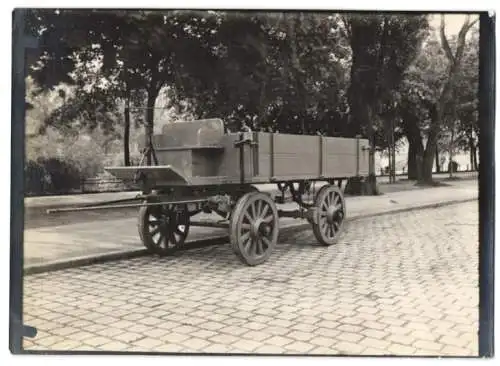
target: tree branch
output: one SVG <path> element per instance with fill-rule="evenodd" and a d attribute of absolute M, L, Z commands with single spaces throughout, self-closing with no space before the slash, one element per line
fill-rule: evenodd
<path fill-rule="evenodd" d="M 456 63 L 455 62 L 455 59 L 452 52 L 448 41 L 446 37 L 445 30 L 445 21 L 444 14 L 441 14 L 440 35 L 442 46 L 445 52 L 447 57 L 452 64 Z"/>
<path fill-rule="evenodd" d="M 479 19 L 477 19 L 472 22 L 470 22 L 470 16 L 468 15 L 465 20 L 459 32 L 457 42 L 457 49 L 456 53 L 455 58 L 458 62 L 460 62 L 463 56 L 465 46 L 466 42 L 466 38 L 467 34 L 470 29 L 478 20 Z"/>

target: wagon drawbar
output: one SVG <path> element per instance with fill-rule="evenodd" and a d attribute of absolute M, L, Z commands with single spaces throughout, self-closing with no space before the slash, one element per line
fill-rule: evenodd
<path fill-rule="evenodd" d="M 246 131 L 233 133 L 226 131 L 223 122 L 219 118 L 189 122 L 180 122 L 166 125 L 161 134 L 155 135 L 149 145 L 145 147 L 144 154 L 154 153 L 155 166 L 111 167 L 105 169 L 115 176 L 126 181 L 133 181 L 140 185 L 142 193 L 133 199 L 104 202 L 100 204 L 68 209 L 50 210 L 54 212 L 127 207 L 139 207 L 138 230 L 142 243 L 152 253 L 163 255 L 171 254 L 185 244 L 191 226 L 227 228 L 233 250 L 243 263 L 252 266 L 263 263 L 270 257 L 278 239 L 280 217 L 288 217 L 308 220 L 316 238 L 321 245 L 332 245 L 337 241 L 342 231 L 346 214 L 346 207 L 342 189 L 342 182 L 351 177 L 368 175 L 368 141 L 364 139 L 297 135 Z M 258 190 L 254 184 L 275 183 L 280 193 L 276 196 Z M 195 220 L 195 216 L 201 212 L 215 213 L 220 217 L 219 221 L 205 221 Z M 325 183 L 314 196 L 312 200 L 304 201 L 305 195 L 317 181 Z M 290 200 L 298 204 L 298 209 L 288 210 L 277 208 Z"/>

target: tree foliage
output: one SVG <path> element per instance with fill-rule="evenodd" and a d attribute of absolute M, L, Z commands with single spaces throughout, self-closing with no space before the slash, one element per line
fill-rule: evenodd
<path fill-rule="evenodd" d="M 396 142 L 406 135 L 413 156 L 428 157 L 436 143 L 443 139 L 446 116 L 457 115 L 456 142 L 458 150 L 477 146 L 477 97 L 468 86 L 477 84 L 477 36 L 465 41 L 470 25 L 454 39 L 429 37 L 428 16 L 408 14 L 340 14 L 294 12 L 132 11 L 64 9 L 37 9 L 30 13 L 30 30 L 39 38 L 42 50 L 30 73 L 42 94 L 63 84 L 70 86 L 60 96 L 61 103 L 48 114 L 44 112 L 42 128 L 50 127 L 76 136 L 82 131 L 91 134 L 97 131 L 107 138 L 122 138 L 125 164 L 130 163 L 129 150 L 131 128 L 137 125 L 144 129 L 146 141 L 174 113 L 191 118 L 222 118 L 231 130 L 240 128 L 242 122 L 254 129 L 294 133 L 321 134 L 352 137 L 359 134 L 369 138 L 380 151 L 391 145 L 392 129 Z"/>

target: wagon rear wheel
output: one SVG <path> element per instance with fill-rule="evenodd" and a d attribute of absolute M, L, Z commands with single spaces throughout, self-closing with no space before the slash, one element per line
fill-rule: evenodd
<path fill-rule="evenodd" d="M 274 202 L 267 194 L 259 192 L 252 192 L 244 195 L 239 199 L 232 213 L 230 223 L 230 240 L 233 250 L 243 262 L 248 265 L 253 266 L 263 263 L 269 258 L 277 242 L 279 230 L 279 219 L 277 209 Z"/>
<path fill-rule="evenodd" d="M 187 209 L 183 208 L 176 210 L 172 207 L 165 205 L 160 206 L 142 206 L 139 211 L 139 215 L 138 226 L 140 238 L 145 246 L 150 252 L 162 255 L 167 255 L 172 253 L 177 249 L 184 244 L 189 231 L 189 217 Z"/>
<path fill-rule="evenodd" d="M 328 185 L 322 187 L 318 193 L 315 200 L 315 205 L 317 212 L 317 223 L 312 223 L 312 226 L 314 234 L 319 243 L 323 245 L 328 246 L 336 243 L 343 230 L 346 211 L 345 201 L 341 191 L 336 185 Z"/>

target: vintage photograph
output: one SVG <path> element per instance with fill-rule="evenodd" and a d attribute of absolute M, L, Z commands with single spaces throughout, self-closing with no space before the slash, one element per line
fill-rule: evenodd
<path fill-rule="evenodd" d="M 14 118 L 24 122 L 23 184 L 24 212 L 20 249 L 22 353 L 72 352 L 249 355 L 426 356 L 478 357 L 479 353 L 480 259 L 479 180 L 480 152 L 480 118 L 480 14 L 462 13 L 212 10 L 15 9 L 13 16 L 15 90 L 21 101 L 14 108 Z"/>

